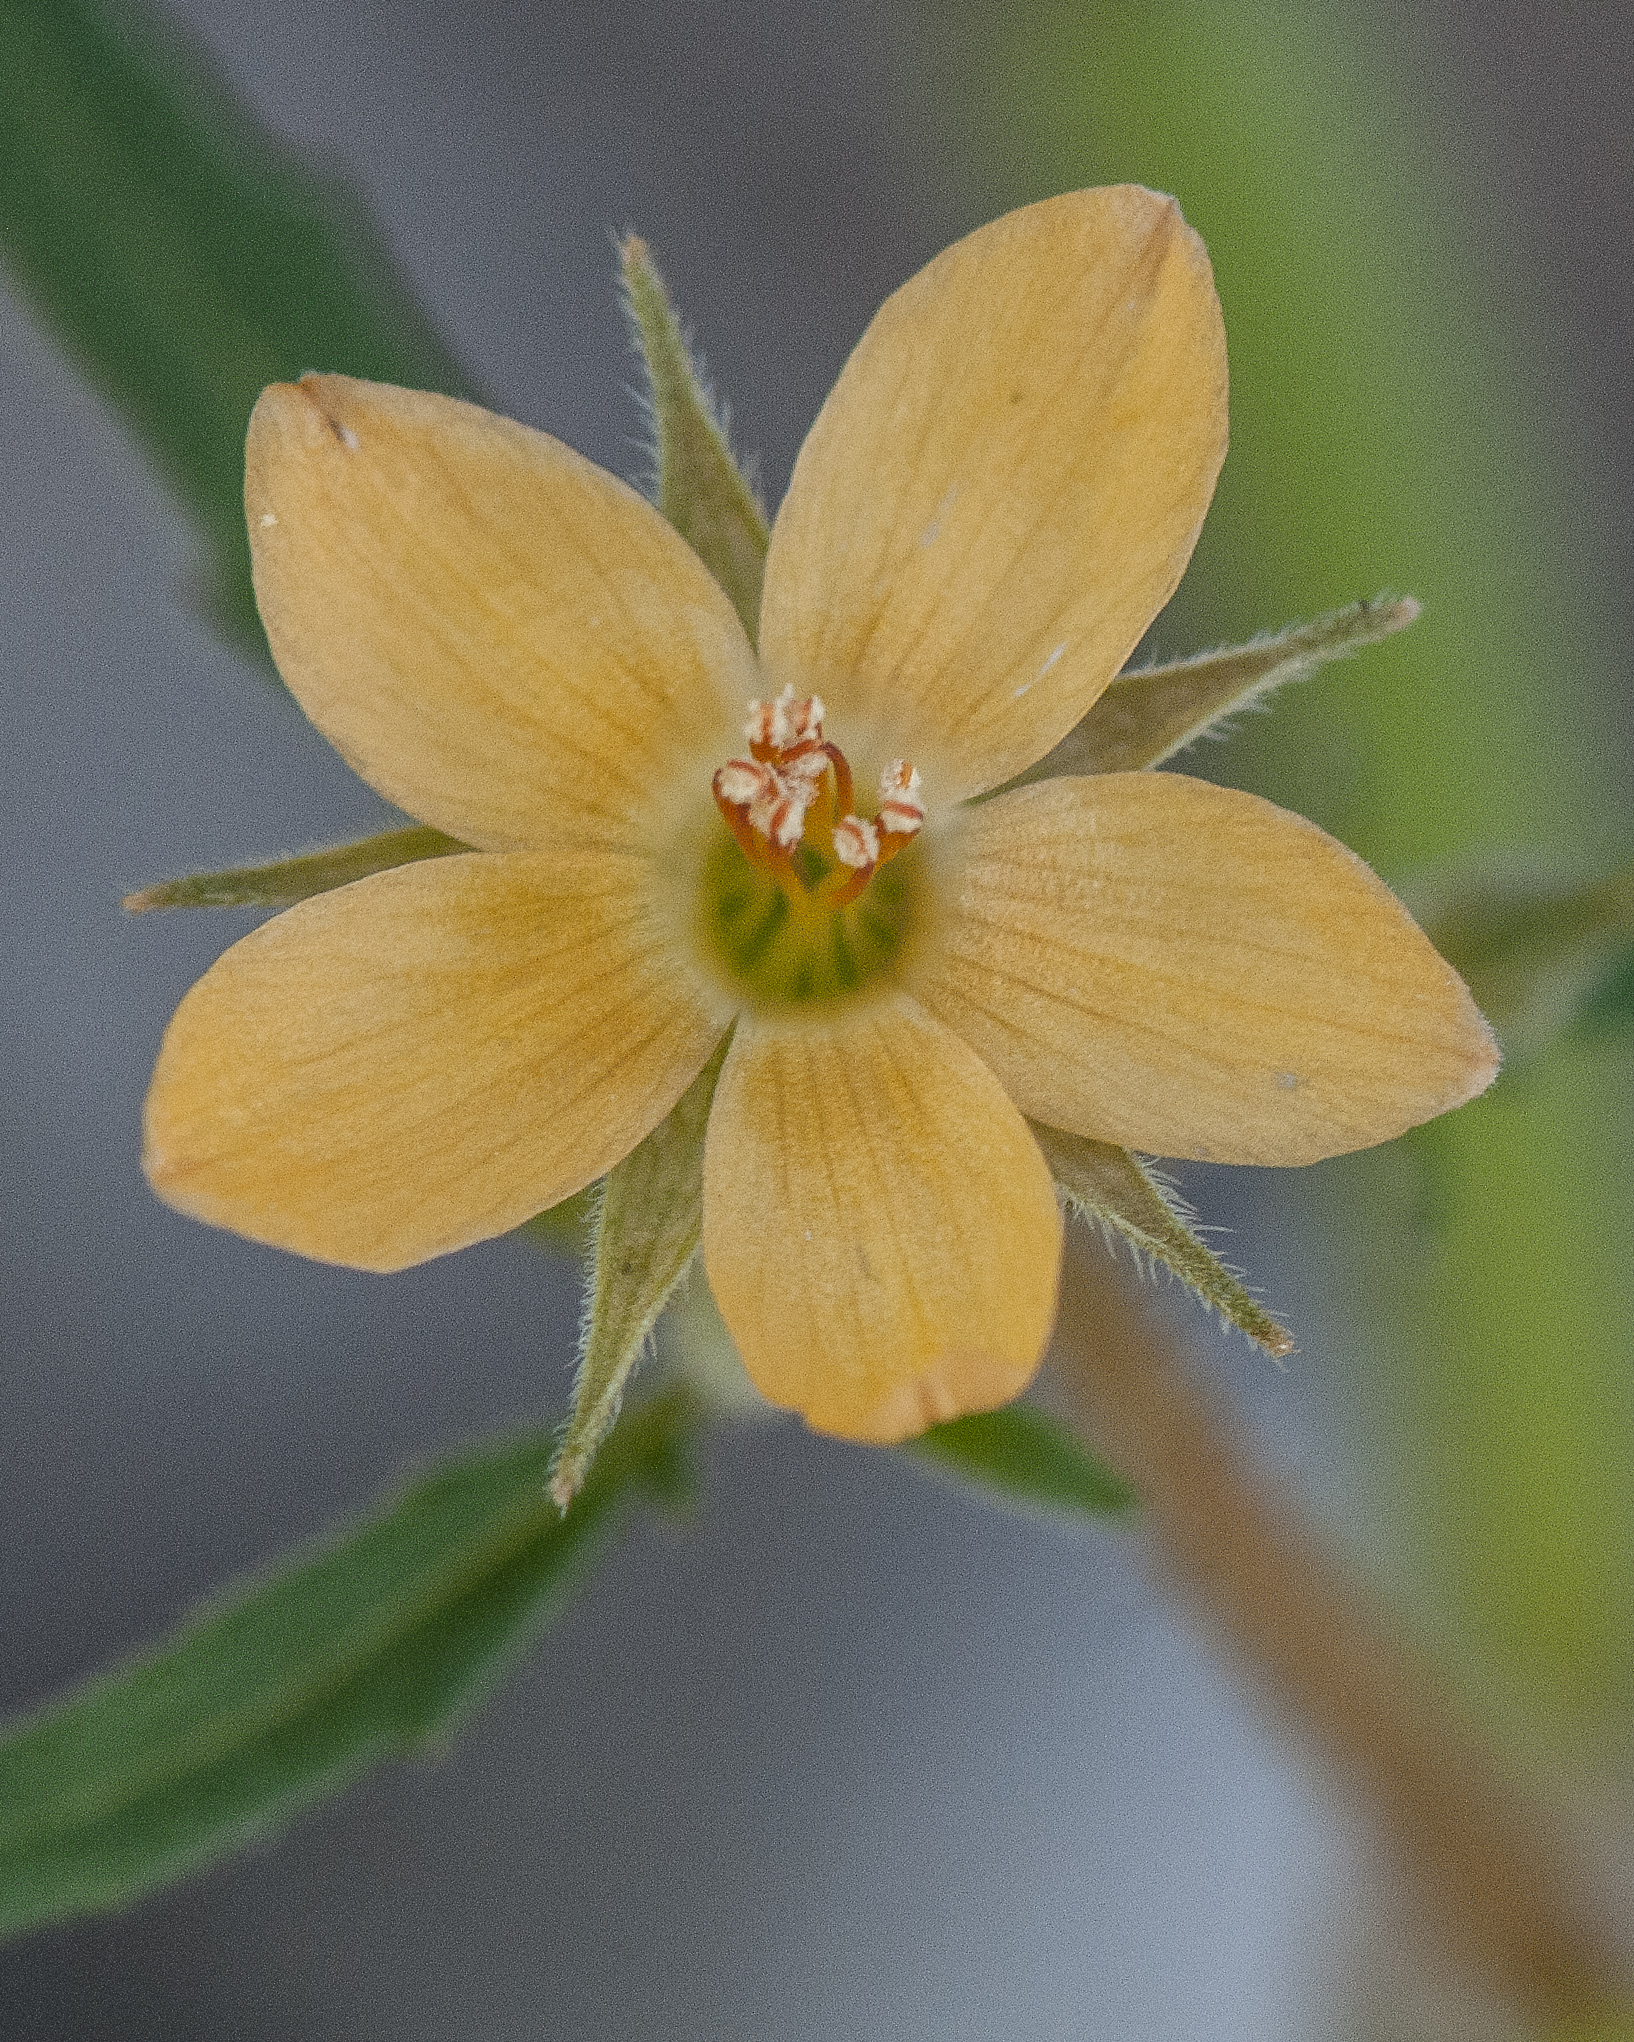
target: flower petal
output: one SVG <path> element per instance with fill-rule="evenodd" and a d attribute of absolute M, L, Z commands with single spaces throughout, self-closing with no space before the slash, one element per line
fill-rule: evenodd
<path fill-rule="evenodd" d="M 873 730 L 869 772 L 896 755 L 915 759 L 936 802 L 994 787 L 1042 755 L 1092 706 L 1179 581 L 1210 499 L 1226 445 L 1226 358 L 1208 256 L 1173 201 L 1132 186 L 1068 194 L 1012 213 L 955 244 L 886 301 L 853 353 L 805 444 L 774 528 L 765 582 L 759 644 L 772 684 L 822 694 L 840 743 L 864 750 L 848 719 Z"/>
<path fill-rule="evenodd" d="M 990 801 L 965 817 L 964 865 L 939 954 L 916 989 L 929 1007 L 977 1049 L 1027 1115 L 1080 1134 L 1161 1155 L 1237 1163 L 1300 1164 L 1383 1141 L 1479 1093 L 1497 1072 L 1497 1048 L 1463 984 L 1376 875 L 1318 827 L 1256 797 L 1171 774 L 1135 773 L 1045 782 Z"/>
<path fill-rule="evenodd" d="M 800 1411 L 818 1431 L 889 1443 L 963 1413 L 995 1407 L 1021 1392 L 1034 1373 L 1053 1325 L 1062 1227 L 1048 1170 L 1019 1114 L 978 1059 L 912 1001 L 900 997 L 805 1023 L 741 1019 L 714 1099 L 705 1154 L 703 1240 L 708 1281 L 754 1383 L 770 1401 Z"/>
<path fill-rule="evenodd" d="M 147 1104 L 145 1168 L 156 1191 L 179 1210 L 271 1245 L 353 1267 L 389 1272 L 510 1229 L 600 1175 L 646 1135 L 695 1077 L 724 1028 L 658 930 L 646 862 L 621 856 L 470 855 L 398 868 L 308 901 L 263 926 L 226 953 L 184 999 L 165 1034 Z"/>
<path fill-rule="evenodd" d="M 280 671 L 308 715 L 369 783 L 413 815 L 485 849 L 648 845 L 656 840 L 653 810 L 688 767 L 705 802 L 710 772 L 738 741 L 744 703 L 761 686 L 752 654 L 731 604 L 686 544 L 639 495 L 548 436 L 458 401 L 332 375 L 265 390 L 248 430 L 246 500 L 258 603 Z"/>

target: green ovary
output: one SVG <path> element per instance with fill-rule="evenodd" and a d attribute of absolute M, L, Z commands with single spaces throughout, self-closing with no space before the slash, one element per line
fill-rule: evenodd
<path fill-rule="evenodd" d="M 853 994 L 873 982 L 888 980 L 902 961 L 914 927 L 916 899 L 924 885 L 917 844 L 878 870 L 856 901 L 839 908 L 806 892 L 795 898 L 771 874 L 756 869 L 723 827 L 708 855 L 703 885 L 706 938 L 730 980 L 759 1005 L 817 1002 Z M 816 886 L 829 872 L 828 861 L 809 843 L 794 854 L 807 885 Z"/>

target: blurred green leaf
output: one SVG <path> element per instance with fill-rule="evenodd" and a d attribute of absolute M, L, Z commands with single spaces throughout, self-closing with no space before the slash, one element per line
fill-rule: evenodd
<path fill-rule="evenodd" d="M 1012 1405 L 995 1411 L 968 1415 L 929 1429 L 902 1449 L 1009 1503 L 1059 1513 L 1100 1517 L 1125 1513 L 1135 1505 L 1134 1495 L 1124 1481 L 1087 1452 L 1063 1425 L 1031 1405 Z"/>
<path fill-rule="evenodd" d="M 362 200 L 338 179 L 316 175 L 270 133 L 177 29 L 111 0 L 0 0 L 0 250 L 40 313 L 135 433 L 194 519 L 212 557 L 211 611 L 242 642 L 265 650 L 253 602 L 242 508 L 244 442 L 249 413 L 261 388 L 315 367 L 464 396 L 470 384 L 419 307 Z"/>
<path fill-rule="evenodd" d="M 1593 879 L 1570 883 L 1536 872 L 1453 874 L 1415 892 L 1415 905 L 1432 940 L 1465 979 L 1511 1055 L 1534 1056 L 1571 1029 L 1611 1026 L 1630 1013 L 1630 974 L 1634 967 L 1634 866 L 1624 865 Z"/>
<path fill-rule="evenodd" d="M 1420 607 L 1414 599 L 1379 596 L 1277 631 L 1264 633 L 1244 644 L 1127 671 L 1115 678 L 1084 718 L 1047 754 L 996 792 L 1061 775 L 1084 775 L 1154 768 L 1206 735 L 1221 734 L 1232 717 L 1257 705 L 1276 690 L 1396 633 L 1418 619 Z"/>
<path fill-rule="evenodd" d="M 624 1391 L 666 1301 L 688 1268 L 701 1238 L 705 1138 L 711 1103 L 730 1040 L 730 1032 L 669 1114 L 606 1176 L 591 1238 L 587 1304 L 571 1416 L 551 1471 L 551 1493 L 564 1512 L 579 1492 L 601 1444 L 616 1421 Z"/>
<path fill-rule="evenodd" d="M 698 367 L 669 294 L 645 244 L 632 234 L 621 245 L 621 266 L 627 312 L 645 368 L 655 443 L 655 500 L 659 509 L 695 550 L 733 602 L 752 643 L 757 639 L 762 580 L 769 537 L 766 516 L 753 485 L 732 455 L 723 414 Z"/>
<path fill-rule="evenodd" d="M 266 864 L 195 875 L 159 883 L 125 897 L 123 905 L 132 912 L 179 908 L 282 908 L 402 864 L 467 852 L 471 847 L 428 826 L 414 825 L 335 847 Z"/>
<path fill-rule="evenodd" d="M 688 1405 L 674 1396 L 632 1411 L 606 1447 L 570 1518 L 561 1518 L 545 1488 L 554 1439 L 541 1433 L 465 1453 L 414 1484 L 372 1521 L 242 1587 L 161 1646 L 14 1727 L 0 1746 L 0 1934 L 118 1905 L 285 1823 L 300 1806 L 338 1787 L 375 1760 L 422 1745 L 468 1709 L 540 1624 L 602 1523 L 639 1492 L 671 1500 L 684 1490 Z"/>
<path fill-rule="evenodd" d="M 1325 824 L 1385 871 L 1423 870 L 1475 846 L 1527 843 L 1591 859 L 1627 834 L 1614 672 L 1620 628 L 1597 592 L 1616 585 L 1591 541 L 1617 519 L 1588 463 L 1562 468 L 1554 333 L 1525 309 L 1560 299 L 1513 283 L 1528 228 L 1547 232 L 1516 172 L 1446 116 L 1429 29 L 1397 11 L 1312 9 L 1287 0 L 1145 0 L 1126 6 L 1055 0 L 981 17 L 988 160 L 1006 150 L 1015 175 L 1005 200 L 1126 177 L 1175 194 L 1211 252 L 1231 353 L 1232 449 L 1186 585 L 1160 629 L 1236 633 L 1268 614 L 1297 615 L 1362 577 L 1408 584 L 1425 599 L 1427 619 L 1342 689 L 1306 688 L 1234 740 L 1234 776 Z M 1408 1139 L 1435 1231 L 1380 1226 L 1392 1161 L 1386 1154 L 1322 1166 L 1351 1195 L 1326 1244 L 1331 1294 L 1346 1280 L 1359 1302 L 1349 1327 L 1426 1544 L 1455 1582 L 1456 1606 L 1500 1659 L 1577 1705 L 1625 1696 L 1634 1649 L 1627 1357 L 1634 1340 L 1634 1103 L 1624 1053 L 1576 1035 L 1530 1072 Z"/>
<path fill-rule="evenodd" d="M 1073 1210 L 1129 1244 L 1139 1255 L 1154 1258 L 1190 1288 L 1199 1300 L 1272 1356 L 1280 1359 L 1293 1351 L 1293 1338 L 1191 1230 L 1187 1211 L 1176 1195 L 1130 1153 L 1122 1148 L 1028 1121 L 1059 1190 Z"/>
<path fill-rule="evenodd" d="M 1586 1035 L 1592 1037 L 1609 1031 L 1625 1029 L 1634 1021 L 1634 944 L 1617 948 L 1606 957 L 1604 970 L 1584 994 L 1574 1014 L 1574 1025 Z"/>

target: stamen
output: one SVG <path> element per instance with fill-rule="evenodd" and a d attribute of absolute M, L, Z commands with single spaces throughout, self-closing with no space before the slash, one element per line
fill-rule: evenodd
<path fill-rule="evenodd" d="M 751 761 L 733 760 L 718 770 L 714 777 L 714 790 L 718 800 L 722 800 L 734 806 L 746 806 L 756 798 L 771 770 Z"/>
<path fill-rule="evenodd" d="M 787 776 L 768 770 L 765 783 L 748 806 L 748 818 L 752 827 L 783 851 L 791 851 L 802 839 L 805 815 L 815 795 L 815 785 L 799 777 Z"/>
<path fill-rule="evenodd" d="M 880 847 L 879 833 L 874 824 L 849 814 L 836 823 L 832 835 L 834 853 L 840 863 L 854 870 L 871 872 L 878 863 Z"/>
<path fill-rule="evenodd" d="M 908 761 L 896 760 L 880 775 L 880 809 L 873 820 L 855 814 L 852 773 L 842 751 L 823 737 L 824 705 L 819 696 L 796 698 L 791 683 L 772 701 L 751 700 L 744 730 L 752 757 L 731 760 L 714 774 L 714 798 L 750 862 L 773 874 L 791 899 L 816 901 L 837 909 L 858 897 L 875 871 L 921 830 L 925 813 L 919 774 Z M 798 864 L 794 855 L 804 844 L 809 848 Z"/>
<path fill-rule="evenodd" d="M 834 748 L 826 745 L 819 739 L 806 739 L 778 760 L 777 769 L 784 777 L 809 782 L 814 788 L 820 783 L 829 766 Z"/>
<path fill-rule="evenodd" d="M 922 827 L 925 813 L 919 773 L 907 761 L 897 760 L 881 773 L 879 822 L 887 832 L 906 836 L 914 834 Z"/>
<path fill-rule="evenodd" d="M 775 700 L 767 703 L 754 698 L 748 703 L 749 719 L 743 728 L 757 759 L 790 750 L 809 739 L 821 743 L 821 730 L 825 709 L 820 697 L 813 696 L 796 701 L 792 684 L 787 684 Z"/>

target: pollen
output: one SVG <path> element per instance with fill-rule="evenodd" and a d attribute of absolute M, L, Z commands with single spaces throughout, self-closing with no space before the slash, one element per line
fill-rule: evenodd
<path fill-rule="evenodd" d="M 925 812 L 919 773 L 908 762 L 899 760 L 892 763 L 881 776 L 879 818 L 880 826 L 888 833 L 906 836 L 916 834 L 923 824 Z"/>
<path fill-rule="evenodd" d="M 790 684 L 772 701 L 750 700 L 744 730 L 751 756 L 731 759 L 713 775 L 715 803 L 751 864 L 772 874 L 791 899 L 840 908 L 858 897 L 875 872 L 919 832 L 926 816 L 919 774 L 908 761 L 896 760 L 881 773 L 878 811 L 872 819 L 856 814 L 853 778 L 843 752 L 823 736 L 825 708 L 819 695 L 797 698 Z"/>
<path fill-rule="evenodd" d="M 870 872 L 878 864 L 880 845 L 879 833 L 874 823 L 849 815 L 836 824 L 833 833 L 833 849 L 840 863 L 853 870 Z"/>

